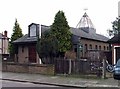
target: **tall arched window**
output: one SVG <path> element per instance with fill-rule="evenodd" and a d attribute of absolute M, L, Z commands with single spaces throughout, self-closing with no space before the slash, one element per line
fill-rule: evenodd
<path fill-rule="evenodd" d="M 92 49 L 92 44 L 90 44 L 89 47 L 89 49 Z"/>
<path fill-rule="evenodd" d="M 101 50 L 101 46 L 99 46 L 99 50 Z"/>
<path fill-rule="evenodd" d="M 104 46 L 104 50 L 106 50 L 106 46 Z"/>
<path fill-rule="evenodd" d="M 98 47 L 99 46 L 95 45 L 95 49 L 98 50 Z"/>
<path fill-rule="evenodd" d="M 88 48 L 86 43 L 85 46 L 85 52 L 87 52 Z"/>

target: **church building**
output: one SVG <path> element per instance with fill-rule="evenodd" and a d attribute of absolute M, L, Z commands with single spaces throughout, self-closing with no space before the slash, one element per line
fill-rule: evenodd
<path fill-rule="evenodd" d="M 80 52 L 80 57 L 84 57 L 83 58 L 87 57 L 87 51 L 90 50 L 94 50 L 109 51 L 109 44 L 107 42 L 109 39 L 106 37 L 102 35 L 96 33 L 96 30 L 93 25 L 92 22 L 87 14 L 88 13 L 84 13 L 84 14 L 81 19 L 76 28 L 70 27 L 70 31 L 72 34 L 72 40 L 73 48 L 74 52 L 77 52 L 77 44 L 79 44 L 79 42 L 82 46 L 82 50 Z M 38 35 L 40 38 L 42 33 L 43 34 L 45 31 L 50 30 L 50 26 L 41 25 L 34 23 L 33 23 L 28 26 L 28 34 L 24 35 L 24 36 L 14 41 L 13 44 L 15 44 L 17 46 L 18 50 L 16 53 L 16 54 L 15 58 L 17 62 L 22 63 L 41 63 L 40 59 L 36 51 L 36 47 L 37 39 Z"/>
<path fill-rule="evenodd" d="M 79 40 L 82 45 L 82 47 L 83 47 L 81 51 L 80 56 L 84 58 L 88 56 L 88 50 L 92 50 L 105 51 L 109 51 L 109 44 L 107 42 L 109 39 L 106 37 L 102 35 L 96 33 L 96 30 L 91 20 L 87 14 L 86 11 L 77 25 L 77 27 L 75 28 L 71 28 L 70 30 L 73 35 L 78 37 L 81 39 Z M 77 41 L 76 40 L 78 39 L 74 38 L 74 45 L 77 45 Z M 74 46 L 76 50 L 77 49 L 76 46 Z"/>

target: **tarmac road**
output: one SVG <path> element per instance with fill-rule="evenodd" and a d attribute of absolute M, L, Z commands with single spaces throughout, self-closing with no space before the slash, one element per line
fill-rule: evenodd
<path fill-rule="evenodd" d="M 2 87 L 59 87 L 57 86 L 47 85 L 39 84 L 35 84 L 27 82 L 22 82 L 12 81 L 2 80 Z"/>

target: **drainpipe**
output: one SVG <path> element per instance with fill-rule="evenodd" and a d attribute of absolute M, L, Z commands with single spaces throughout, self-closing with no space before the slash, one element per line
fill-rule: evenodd
<path fill-rule="evenodd" d="M 3 59 L 3 40 L 4 38 L 2 33 L 2 47 L 1 52 L 2 50 L 1 56 L 2 54 L 2 61 Z"/>

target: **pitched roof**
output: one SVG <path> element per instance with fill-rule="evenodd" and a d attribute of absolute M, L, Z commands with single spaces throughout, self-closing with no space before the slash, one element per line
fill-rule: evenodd
<path fill-rule="evenodd" d="M 120 43 L 120 31 L 119 33 L 115 35 L 115 36 L 108 40 L 109 43 Z"/>
<path fill-rule="evenodd" d="M 73 44 L 77 44 L 79 42 L 80 36 L 72 35 L 72 42 Z"/>
<path fill-rule="evenodd" d="M 106 42 L 109 40 L 108 38 L 102 35 L 98 34 L 90 34 L 78 28 L 74 28 L 72 27 L 71 26 L 70 31 L 73 35 L 72 40 L 74 43 L 78 42 L 79 37 L 83 38 L 88 39 L 99 41 Z M 37 37 L 28 37 L 28 34 L 26 34 L 26 35 L 14 41 L 13 43 L 25 43 L 36 42 L 37 41 Z M 43 32 L 50 30 L 50 26 L 41 25 L 41 33 L 45 33 Z"/>
<path fill-rule="evenodd" d="M 29 43 L 36 42 L 37 41 L 37 37 L 29 37 L 27 33 L 26 35 L 25 35 L 22 37 L 12 42 L 15 44 L 22 43 Z M 49 26 L 41 25 L 41 33 L 45 33 L 44 32 L 49 30 L 51 28 Z"/>
<path fill-rule="evenodd" d="M 14 41 L 13 43 L 27 43 L 36 42 L 37 41 L 37 37 L 28 37 L 28 34 L 27 34 L 22 37 Z"/>
<path fill-rule="evenodd" d="M 106 42 L 110 39 L 102 35 L 98 34 L 90 34 L 78 28 L 71 28 L 70 30 L 72 34 L 76 35 L 77 36 L 81 36 L 79 37 L 84 38 L 93 40 Z"/>

